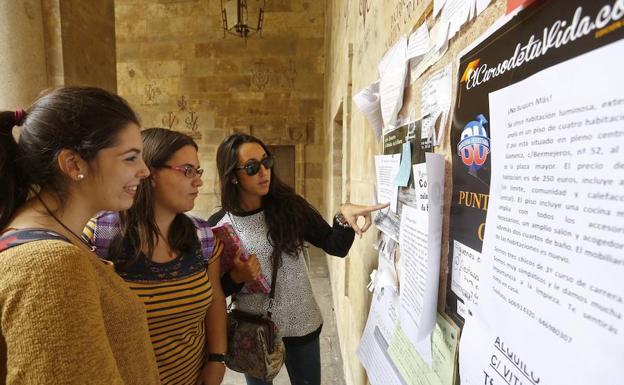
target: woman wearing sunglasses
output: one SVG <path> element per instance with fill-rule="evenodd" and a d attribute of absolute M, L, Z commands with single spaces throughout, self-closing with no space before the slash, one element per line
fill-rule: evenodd
<path fill-rule="evenodd" d="M 354 241 L 354 232 L 361 236 L 371 225 L 371 212 L 383 208 L 388 205 L 366 206 L 347 204 L 341 206 L 330 227 L 316 209 L 279 179 L 273 170 L 274 158 L 262 141 L 250 135 L 234 134 L 224 140 L 217 150 L 217 166 L 221 188 L 221 210 L 209 219 L 211 225 L 230 223 L 249 252 L 257 255 L 265 277 L 271 278 L 272 261 L 277 258 L 280 262 L 276 280 L 275 298 L 272 307 L 272 317 L 280 330 L 286 348 L 285 363 L 292 384 L 320 385 L 320 360 L 319 337 L 322 325 L 321 313 L 314 298 L 305 260 L 306 250 L 304 243 L 308 242 L 333 255 L 345 257 Z M 261 293 L 241 293 L 235 295 L 234 306 L 242 311 L 265 315 L 269 305 L 268 295 Z M 262 385 L 271 384 L 246 375 L 247 385 Z M 364 226 L 360 227 L 356 222 L 360 216 L 365 218 Z"/>
<path fill-rule="evenodd" d="M 200 187 L 203 170 L 199 166 L 196 143 L 188 136 L 177 132 L 160 128 L 143 130 L 144 159 L 151 172 L 151 177 L 139 186 L 134 206 L 121 214 L 109 212 L 102 213 L 89 223 L 85 231 L 101 256 L 114 262 L 116 270 L 145 304 L 151 340 L 155 351 L 162 384 L 216 385 L 221 383 L 224 373 L 224 355 L 226 351 L 225 318 L 225 300 L 220 283 L 220 269 L 219 256 L 223 246 L 214 237 L 206 221 L 184 214 L 192 209 Z"/>

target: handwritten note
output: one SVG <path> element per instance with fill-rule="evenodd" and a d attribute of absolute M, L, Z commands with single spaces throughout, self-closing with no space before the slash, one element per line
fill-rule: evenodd
<path fill-rule="evenodd" d="M 468 305 L 472 308 L 477 305 L 478 301 L 479 283 L 479 273 L 481 258 L 481 253 L 455 240 L 454 241 L 452 267 L 452 275 L 451 290 Z"/>
<path fill-rule="evenodd" d="M 434 330 L 431 339 L 432 363 L 431 367 L 423 360 L 405 334 L 399 325 L 396 329 L 390 342 L 388 353 L 402 375 L 409 385 L 454 385 L 455 371 L 457 360 L 457 351 L 459 340 L 459 329 L 454 323 L 438 313 Z"/>

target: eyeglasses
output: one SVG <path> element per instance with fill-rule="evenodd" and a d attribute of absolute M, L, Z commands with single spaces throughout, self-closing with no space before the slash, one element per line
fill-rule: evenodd
<path fill-rule="evenodd" d="M 273 156 L 268 156 L 260 161 L 254 160 L 251 161 L 246 164 L 247 165 L 236 167 L 237 170 L 244 170 L 248 176 L 252 176 L 257 174 L 260 170 L 261 165 L 267 169 L 271 169 L 274 164 L 274 160 Z"/>
<path fill-rule="evenodd" d="M 202 168 L 194 168 L 194 167 L 190 165 L 176 166 L 165 165 L 161 165 L 159 166 L 155 166 L 153 167 L 160 168 L 165 168 L 177 171 L 183 173 L 186 177 L 191 178 L 193 178 L 197 176 L 201 177 L 204 171 Z"/>

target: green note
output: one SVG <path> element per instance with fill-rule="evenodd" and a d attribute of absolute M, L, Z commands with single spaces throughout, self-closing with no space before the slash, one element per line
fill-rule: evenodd
<path fill-rule="evenodd" d="M 435 328 L 432 334 L 432 368 L 427 364 L 420 356 L 398 323 L 389 345 L 388 353 L 408 385 L 451 385 L 455 384 L 455 378 L 459 337 L 459 328 L 453 323 L 438 313 Z"/>

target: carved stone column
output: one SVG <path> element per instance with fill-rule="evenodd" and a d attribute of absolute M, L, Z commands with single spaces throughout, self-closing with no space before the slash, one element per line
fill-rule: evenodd
<path fill-rule="evenodd" d="M 5 110 L 20 107 L 26 108 L 48 84 L 47 77 L 41 0 L 22 0 L 20 1 L 0 1 L 0 109 Z"/>

